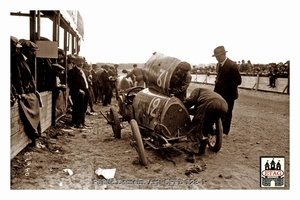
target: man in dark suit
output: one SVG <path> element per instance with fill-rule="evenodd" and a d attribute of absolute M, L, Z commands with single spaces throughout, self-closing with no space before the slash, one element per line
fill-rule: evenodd
<path fill-rule="evenodd" d="M 98 96 L 96 100 L 98 101 L 96 102 L 101 102 L 103 103 L 104 101 L 103 96 L 104 98 L 103 83 L 101 78 L 101 74 L 102 74 L 104 70 L 102 66 L 96 71 L 96 75 L 98 80 Z"/>
<path fill-rule="evenodd" d="M 94 96 L 94 103 L 96 104 L 98 99 L 99 89 L 99 81 L 98 77 L 96 73 L 97 67 L 98 67 L 97 64 L 92 64 L 92 68 L 91 72 L 92 76 L 92 85 Z"/>
<path fill-rule="evenodd" d="M 111 80 L 113 77 L 113 71 L 112 73 L 109 69 L 109 65 L 104 64 L 103 67 L 104 71 L 101 73 L 100 78 L 102 84 L 103 90 L 104 99 L 103 100 L 103 106 L 107 106 L 111 104 L 112 95 L 113 95 L 112 91 L 112 87 Z"/>
<path fill-rule="evenodd" d="M 40 99 L 38 98 L 36 84 L 33 74 L 28 63 L 30 63 L 35 60 L 35 54 L 39 49 L 36 44 L 29 40 L 21 39 L 19 42 L 21 46 L 20 50 L 13 55 L 11 59 L 11 83 L 15 90 L 16 97 L 19 99 L 20 111 L 21 120 L 24 124 L 24 131 L 32 141 L 31 145 L 40 148 L 45 146 L 41 144 L 39 137 L 42 136 L 40 124 L 40 109 L 39 111 L 40 103 Z"/>
<path fill-rule="evenodd" d="M 69 89 L 70 87 L 70 94 L 73 102 L 72 123 L 78 128 L 83 128 L 85 125 L 85 114 L 87 110 L 88 102 L 89 98 L 89 94 L 87 78 L 84 73 L 83 68 L 82 70 L 85 61 L 84 57 L 80 56 L 77 56 L 76 58 L 74 67 L 68 72 L 68 80 L 67 78 Z"/>
<path fill-rule="evenodd" d="M 232 117 L 232 112 L 234 105 L 235 100 L 238 98 L 238 85 L 240 85 L 242 81 L 241 76 L 239 72 L 237 64 L 233 61 L 226 57 L 226 52 L 224 46 L 218 46 L 218 47 L 214 49 L 214 54 L 211 56 L 215 57 L 218 62 L 217 67 L 217 74 L 216 78 L 214 91 L 218 93 L 224 98 L 228 105 L 228 111 L 225 116 L 223 120 L 223 133 L 227 136 L 230 130 L 230 128 Z"/>

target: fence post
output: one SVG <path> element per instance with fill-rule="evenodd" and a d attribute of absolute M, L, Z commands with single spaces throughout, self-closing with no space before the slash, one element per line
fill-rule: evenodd
<path fill-rule="evenodd" d="M 259 73 L 257 73 L 257 77 L 256 86 L 255 90 L 257 91 L 258 90 L 259 80 Z"/>

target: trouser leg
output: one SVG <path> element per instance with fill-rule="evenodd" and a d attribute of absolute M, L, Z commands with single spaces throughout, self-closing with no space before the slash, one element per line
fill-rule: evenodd
<path fill-rule="evenodd" d="M 228 134 L 230 131 L 231 122 L 232 118 L 232 113 L 234 105 L 234 100 L 226 100 L 228 106 L 228 110 L 222 122 L 224 123 L 222 123 L 223 127 L 223 132 L 226 134 Z"/>

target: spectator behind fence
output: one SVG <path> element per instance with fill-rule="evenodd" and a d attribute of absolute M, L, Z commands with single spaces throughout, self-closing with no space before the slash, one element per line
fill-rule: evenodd
<path fill-rule="evenodd" d="M 228 111 L 225 116 L 223 120 L 223 132 L 226 136 L 229 134 L 230 130 L 231 123 L 232 117 L 232 112 L 234 105 L 235 100 L 238 98 L 238 85 L 240 85 L 242 81 L 241 76 L 239 72 L 237 64 L 228 58 L 226 56 L 226 52 L 224 46 L 218 46 L 218 47 L 214 49 L 214 54 L 211 56 L 215 57 L 218 62 L 217 67 L 217 74 L 215 84 L 214 91 L 218 93 L 224 98 L 228 105 Z"/>
<path fill-rule="evenodd" d="M 270 68 L 269 71 L 268 75 L 269 77 L 269 85 L 267 85 L 271 88 L 275 88 L 276 86 L 276 81 L 278 77 L 278 70 L 275 63 L 274 64 L 272 63 Z"/>
<path fill-rule="evenodd" d="M 52 67 L 55 73 L 55 80 L 56 78 L 55 85 L 55 89 L 61 90 L 64 91 L 66 90 L 66 85 L 65 85 L 63 81 L 62 83 L 60 76 L 61 78 L 62 73 L 63 75 L 65 71 L 65 68 L 61 66 L 62 65 L 55 63 L 57 64 L 52 64 Z"/>

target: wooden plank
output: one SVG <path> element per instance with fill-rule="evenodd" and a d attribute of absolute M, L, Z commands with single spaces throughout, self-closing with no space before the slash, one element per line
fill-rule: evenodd
<path fill-rule="evenodd" d="M 11 137 L 11 159 L 13 158 L 29 144 L 31 143 L 31 141 L 28 137 L 24 132 L 20 131 L 20 132 L 16 134 Z"/>

